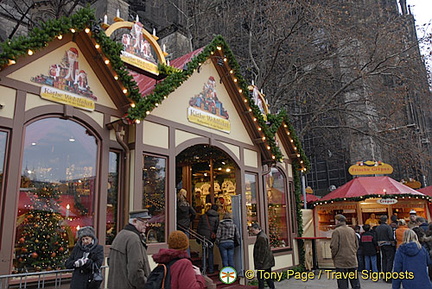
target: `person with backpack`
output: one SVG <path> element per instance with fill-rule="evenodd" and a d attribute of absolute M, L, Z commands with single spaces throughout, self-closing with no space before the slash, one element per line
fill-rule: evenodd
<path fill-rule="evenodd" d="M 200 218 L 197 229 L 198 234 L 202 235 L 208 240 L 214 243 L 216 239 L 216 234 L 219 223 L 218 205 L 213 204 L 209 210 L 204 214 Z M 208 248 L 208 258 L 203 257 L 203 261 L 207 260 L 208 267 L 208 273 L 210 274 L 214 273 L 214 246 Z"/>
<path fill-rule="evenodd" d="M 164 248 L 160 249 L 153 257 L 153 259 L 158 265 L 151 273 L 145 285 L 144 289 L 163 288 L 180 289 L 184 288 L 193 289 L 202 289 L 206 288 L 206 282 L 198 267 L 194 266 L 193 265 L 186 251 L 189 246 L 189 238 L 183 231 L 178 230 L 170 233 L 168 240 L 168 249 Z M 162 268 L 167 268 L 167 274 L 159 274 L 164 271 Z"/>

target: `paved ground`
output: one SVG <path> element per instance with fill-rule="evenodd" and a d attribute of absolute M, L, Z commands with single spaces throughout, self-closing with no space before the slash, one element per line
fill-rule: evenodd
<path fill-rule="evenodd" d="M 308 276 L 307 281 L 297 280 L 292 278 L 276 283 L 276 288 L 279 289 L 285 288 L 290 289 L 300 289 L 319 288 L 323 288 L 330 289 L 337 288 L 336 281 L 329 276 L 325 272 L 321 272 L 320 279 L 318 274 L 312 275 L 313 276 Z M 362 289 L 391 289 L 391 284 L 386 283 L 382 280 L 375 282 L 369 279 L 361 279 L 360 281 Z M 312 273 L 311 271 L 307 273 Z"/>

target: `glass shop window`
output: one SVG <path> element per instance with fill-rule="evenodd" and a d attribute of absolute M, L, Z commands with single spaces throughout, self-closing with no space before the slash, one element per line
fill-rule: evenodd
<path fill-rule="evenodd" d="M 2 131 L 0 131 L 0 196 L 4 195 L 3 194 L 3 189 L 4 169 L 6 153 L 6 149 L 7 139 L 8 134 L 6 132 Z"/>
<path fill-rule="evenodd" d="M 14 257 L 14 273 L 48 270 L 62 268 L 74 245 L 77 230 L 82 226 L 94 226 L 94 201 L 96 190 L 96 178 L 98 147 L 97 140 L 93 133 L 81 125 L 73 121 L 56 118 L 47 118 L 32 123 L 27 126 L 25 131 L 21 181 L 19 193 L 19 198 Z"/>
<path fill-rule="evenodd" d="M 107 204 L 106 234 L 106 245 L 111 245 L 117 233 L 118 201 L 119 187 L 119 166 L 120 154 L 115 152 L 109 152 L 109 164 L 108 181 Z"/>
<path fill-rule="evenodd" d="M 287 218 L 288 214 L 286 180 L 281 171 L 274 167 L 272 167 L 270 172 L 265 176 L 265 180 L 268 203 L 268 214 L 269 230 L 268 234 L 271 247 L 276 248 L 286 247 L 288 244 L 288 231 Z"/>
<path fill-rule="evenodd" d="M 257 176 L 256 174 L 252 174 L 246 173 L 245 176 L 245 189 L 246 207 L 247 221 L 247 225 L 248 227 L 252 225 L 254 223 L 258 222 L 257 209 Z M 251 236 L 255 235 L 250 232 L 249 231 L 249 235 Z"/>
<path fill-rule="evenodd" d="M 143 196 L 142 207 L 148 209 L 150 214 L 152 217 L 149 221 L 149 225 L 146 233 L 147 239 L 147 243 L 154 243 L 165 242 L 165 227 L 166 219 L 165 212 L 167 179 L 166 178 L 166 166 L 167 162 L 166 158 L 148 155 L 144 155 L 143 178 Z"/>

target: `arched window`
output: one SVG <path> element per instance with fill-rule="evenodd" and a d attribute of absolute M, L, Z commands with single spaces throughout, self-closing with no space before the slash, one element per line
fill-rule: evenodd
<path fill-rule="evenodd" d="M 46 118 L 29 124 L 25 130 L 19 199 L 19 205 L 17 218 L 14 263 L 14 272 L 38 271 L 60 268 L 69 254 L 69 250 L 73 248 L 76 232 L 80 227 L 94 225 L 94 205 L 96 189 L 96 179 L 98 152 L 97 139 L 92 132 L 76 122 L 57 118 Z"/>
<path fill-rule="evenodd" d="M 288 222 L 287 189 L 286 179 L 284 175 L 279 169 L 272 167 L 270 172 L 265 175 L 265 180 L 268 203 L 268 222 L 269 230 L 268 234 L 271 247 L 276 248 L 285 247 L 289 244 L 288 235 L 289 233 Z"/>

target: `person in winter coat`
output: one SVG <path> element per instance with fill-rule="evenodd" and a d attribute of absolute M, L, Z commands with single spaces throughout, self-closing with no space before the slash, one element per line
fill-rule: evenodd
<path fill-rule="evenodd" d="M 190 228 L 190 223 L 194 220 L 196 216 L 196 212 L 192 206 L 188 203 L 187 198 L 187 191 L 184 189 L 180 189 L 180 190 L 177 196 L 178 197 L 177 204 L 177 216 L 178 230 L 182 230 L 183 231 L 187 234 L 189 232 L 185 232 L 185 230 Z"/>
<path fill-rule="evenodd" d="M 380 249 L 381 256 L 382 272 L 391 272 L 393 265 L 395 253 L 395 246 L 396 244 L 393 231 L 391 227 L 387 223 L 387 219 L 388 219 L 386 215 L 382 215 L 380 218 L 380 225 L 376 229 L 376 236 L 378 245 Z M 387 278 L 386 277 L 385 281 L 391 284 L 391 279 Z"/>
<path fill-rule="evenodd" d="M 426 232 L 429 228 L 429 225 L 425 218 L 421 217 L 417 217 L 416 220 L 416 222 L 419 228 L 421 228 L 426 234 Z"/>
<path fill-rule="evenodd" d="M 424 238 L 424 246 L 429 253 L 429 255 L 431 258 L 432 261 L 432 222 L 430 225 L 429 223 L 429 227 L 425 234 Z M 429 277 L 432 282 L 432 266 L 429 266 L 428 269 L 429 273 Z"/>
<path fill-rule="evenodd" d="M 218 206 L 214 204 L 206 213 L 201 216 L 198 225 L 197 230 L 198 234 L 202 235 L 208 240 L 209 240 L 213 243 L 215 242 L 215 238 L 219 222 Z M 210 248 L 208 248 L 208 254 L 207 258 L 202 258 L 207 260 L 208 272 L 210 274 L 214 273 L 214 248 L 213 246 Z"/>
<path fill-rule="evenodd" d="M 405 220 L 403 219 L 399 219 L 398 222 L 398 226 L 395 231 L 396 247 L 397 248 L 402 244 L 403 240 L 403 236 L 404 232 L 408 229 L 408 227 Z"/>
<path fill-rule="evenodd" d="M 188 256 L 186 251 L 189 246 L 189 237 L 183 232 L 178 230 L 170 233 L 168 240 L 168 249 L 164 248 L 160 249 L 159 252 L 153 255 L 153 260 L 157 263 L 161 264 L 166 264 L 174 260 L 176 260 L 170 267 L 171 289 L 181 289 L 185 288 L 192 289 L 202 289 L 206 288 L 206 282 L 198 267 L 194 266 Z"/>
<path fill-rule="evenodd" d="M 336 227 L 332 234 L 330 245 L 333 262 L 337 272 L 340 272 L 343 277 L 337 279 L 338 289 L 344 289 L 348 288 L 348 279 L 350 282 L 353 289 L 361 289 L 358 277 L 349 278 L 347 277 L 351 274 L 356 274 L 350 272 L 356 272 L 358 266 L 357 255 L 358 245 L 359 247 L 358 239 L 353 229 L 347 226 L 346 221 L 346 216 L 339 214 L 335 216 L 335 221 Z"/>
<path fill-rule="evenodd" d="M 408 229 L 404 232 L 403 243 L 397 250 L 394 262 L 393 272 L 409 274 L 403 278 L 394 278 L 392 282 L 392 289 L 399 289 L 402 283 L 404 289 L 416 289 L 420 288 L 425 289 L 432 289 L 432 284 L 428 276 L 427 267 L 432 264 L 428 253 L 424 247 L 419 243 L 417 235 L 413 230 Z"/>
<path fill-rule="evenodd" d="M 104 259 L 103 246 L 98 244 L 98 239 L 96 238 L 94 229 L 90 226 L 86 226 L 77 231 L 78 238 L 77 242 L 65 264 L 66 269 L 74 269 L 70 285 L 70 289 L 98 289 L 101 285 L 91 282 L 93 269 L 92 268 L 95 264 L 99 268 L 101 267 Z"/>
<path fill-rule="evenodd" d="M 151 217 L 148 213 L 147 209 L 135 211 L 129 213 L 129 224 L 117 234 L 110 248 L 108 260 L 109 269 L 108 282 L 108 288 L 113 289 L 138 289 L 143 287 L 150 273 L 150 269 L 147 252 L 147 245 L 145 242 L 145 233 L 148 225 L 148 221 Z"/>
<path fill-rule="evenodd" d="M 222 259 L 223 267 L 229 266 L 234 268 L 234 250 L 235 248 L 234 239 L 240 240 L 240 236 L 237 227 L 234 223 L 232 219 L 232 215 L 229 213 L 225 213 L 223 220 L 220 221 L 219 224 L 216 235 L 216 239 L 215 243 L 218 245 Z"/>
<path fill-rule="evenodd" d="M 254 266 L 256 270 L 258 270 L 257 276 L 259 289 L 264 289 L 264 281 L 266 281 L 269 288 L 273 289 L 275 288 L 274 281 L 270 278 L 263 278 L 265 272 L 269 272 L 268 276 L 271 276 L 271 269 L 275 264 L 275 260 L 271 249 L 269 240 L 267 236 L 261 228 L 258 223 L 253 223 L 250 230 L 253 234 L 257 236 L 254 246 L 253 252 Z"/>
<path fill-rule="evenodd" d="M 376 240 L 375 235 L 371 230 L 370 232 L 370 225 L 364 225 L 363 228 L 364 232 L 361 236 L 360 242 L 360 246 L 362 249 L 365 265 L 365 269 L 368 271 L 372 270 L 374 272 L 378 272 L 377 263 L 377 244 Z"/>
<path fill-rule="evenodd" d="M 183 231 L 188 237 L 189 235 L 189 231 L 191 223 L 192 223 L 196 216 L 196 212 L 192 206 L 188 203 L 187 198 L 187 191 L 184 189 L 180 189 L 179 193 L 177 195 L 177 229 Z M 189 249 L 188 247 L 187 252 L 190 257 L 190 248 Z"/>

